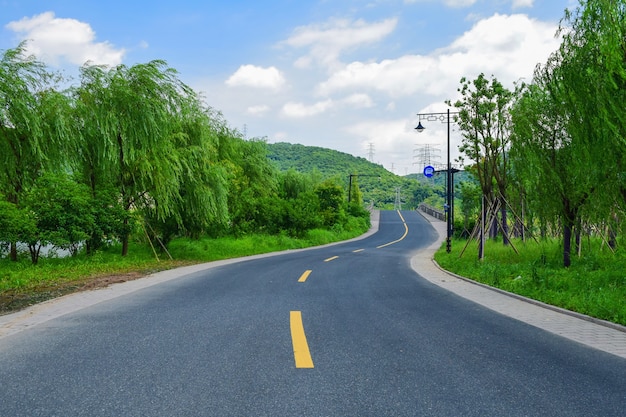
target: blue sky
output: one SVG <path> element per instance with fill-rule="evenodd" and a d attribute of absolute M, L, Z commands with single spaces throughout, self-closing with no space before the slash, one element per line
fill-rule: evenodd
<path fill-rule="evenodd" d="M 386 0 L 166 1 L 0 0 L 0 50 L 16 47 L 21 40 L 28 39 L 30 51 L 52 67 L 73 74 L 86 61 L 109 65 L 141 63 L 160 58 L 179 71 L 181 80 L 203 94 L 208 105 L 222 112 L 229 125 L 250 137 L 264 138 L 270 143 L 282 141 L 326 147 L 369 159 L 400 175 L 421 171 L 419 149 L 427 145 L 439 148 L 445 156 L 446 126 L 436 123 L 417 136 L 417 113 L 446 111 L 445 99 L 456 99 L 460 77 L 475 78 L 478 74 L 493 75 L 510 88 L 519 79 L 531 80 L 534 66 L 545 61 L 558 44 L 555 33 L 566 8 L 575 9 L 577 0 Z M 451 135 L 453 159 L 461 136 L 454 129 Z"/>

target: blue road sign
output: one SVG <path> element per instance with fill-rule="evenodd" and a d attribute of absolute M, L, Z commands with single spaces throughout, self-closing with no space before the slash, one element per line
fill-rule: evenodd
<path fill-rule="evenodd" d="M 434 167 L 433 167 L 429 165 L 424 168 L 423 173 L 425 177 L 429 178 L 433 176 L 435 171 Z"/>

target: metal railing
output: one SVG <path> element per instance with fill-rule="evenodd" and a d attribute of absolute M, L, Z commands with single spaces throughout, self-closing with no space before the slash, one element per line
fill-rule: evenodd
<path fill-rule="evenodd" d="M 425 213 L 442 221 L 446 221 L 446 217 L 444 212 L 436 209 L 426 204 L 422 203 L 418 206 L 418 209 Z"/>

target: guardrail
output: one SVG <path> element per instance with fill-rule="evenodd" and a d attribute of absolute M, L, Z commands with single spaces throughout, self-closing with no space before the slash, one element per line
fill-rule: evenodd
<path fill-rule="evenodd" d="M 418 206 L 418 209 L 429 215 L 438 219 L 442 221 L 446 221 L 445 213 L 434 208 L 426 204 L 422 203 Z"/>

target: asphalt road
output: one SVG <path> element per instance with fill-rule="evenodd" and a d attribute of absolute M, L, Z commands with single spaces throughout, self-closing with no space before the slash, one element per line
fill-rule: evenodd
<path fill-rule="evenodd" d="M 328 247 L 231 264 L 188 275 L 63 316 L 0 339 L 0 416 L 465 416 L 624 416 L 626 412 L 626 360 L 594 350 L 493 312 L 428 283 L 410 268 L 410 258 L 419 248 L 428 246 L 437 236 L 429 224 L 417 212 L 381 212 L 379 231 L 366 239 Z"/>

